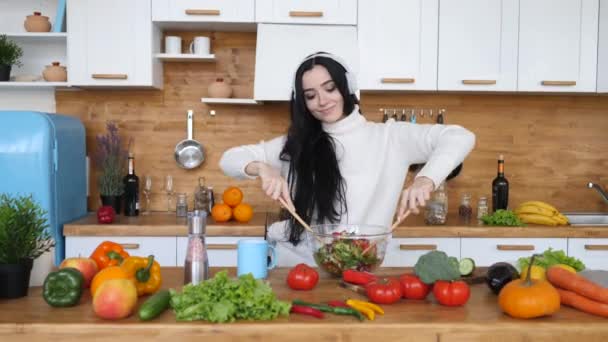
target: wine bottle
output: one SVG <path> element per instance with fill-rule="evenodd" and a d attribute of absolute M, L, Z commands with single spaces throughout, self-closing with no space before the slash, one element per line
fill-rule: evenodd
<path fill-rule="evenodd" d="M 134 158 L 133 154 L 129 154 L 128 161 L 128 173 L 123 179 L 125 191 L 124 197 L 125 199 L 125 216 L 138 216 L 140 207 L 139 200 L 139 179 L 136 175 L 134 169 Z"/>
<path fill-rule="evenodd" d="M 507 180 L 504 175 L 504 156 L 500 155 L 498 160 L 498 164 L 497 177 L 493 180 L 492 185 L 492 205 L 493 211 L 500 209 L 508 209 L 508 202 L 509 184 Z"/>

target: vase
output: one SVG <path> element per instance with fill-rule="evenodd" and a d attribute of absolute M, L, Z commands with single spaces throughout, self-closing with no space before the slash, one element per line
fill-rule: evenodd
<path fill-rule="evenodd" d="M 63 82 L 67 81 L 67 74 L 66 67 L 60 65 L 60 62 L 52 62 L 52 65 L 47 65 L 42 73 L 45 80 L 49 82 Z"/>
<path fill-rule="evenodd" d="M 10 80 L 11 66 L 12 65 L 0 64 L 0 81 L 8 81 Z"/>
<path fill-rule="evenodd" d="M 34 15 L 28 15 L 24 23 L 24 26 L 27 32 L 49 32 L 51 29 L 51 24 L 48 16 L 42 16 L 40 12 L 34 12 Z"/>
<path fill-rule="evenodd" d="M 215 82 L 211 83 L 208 88 L 208 96 L 212 98 L 230 98 L 232 94 L 232 90 L 231 86 L 226 83 L 223 78 L 217 78 Z"/>
<path fill-rule="evenodd" d="M 31 272 L 33 264 L 33 259 L 27 258 L 16 264 L 0 264 L 0 298 L 18 298 L 27 296 L 28 292 Z"/>
<path fill-rule="evenodd" d="M 117 214 L 120 214 L 122 206 L 122 196 L 114 196 L 112 195 L 108 196 L 100 195 L 102 204 L 104 206 L 112 206 Z"/>

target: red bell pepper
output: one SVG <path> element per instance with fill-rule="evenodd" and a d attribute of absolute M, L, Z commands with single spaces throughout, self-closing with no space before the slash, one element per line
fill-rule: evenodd
<path fill-rule="evenodd" d="M 311 307 L 299 305 L 292 305 L 291 308 L 290 312 L 293 313 L 302 314 L 312 316 L 318 318 L 324 318 L 324 314 L 321 311 Z"/>
<path fill-rule="evenodd" d="M 113 207 L 111 206 L 101 206 L 97 211 L 97 215 L 98 223 L 103 224 L 109 224 L 113 222 L 115 218 L 115 211 Z"/>
<path fill-rule="evenodd" d="M 343 271 L 342 276 L 344 281 L 348 283 L 360 285 L 366 285 L 371 282 L 377 280 L 377 277 L 373 274 L 368 272 L 352 270 L 353 269 L 350 269 Z"/>

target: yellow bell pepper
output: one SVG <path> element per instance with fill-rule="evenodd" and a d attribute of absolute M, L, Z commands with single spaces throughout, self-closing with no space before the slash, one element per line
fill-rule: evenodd
<path fill-rule="evenodd" d="M 132 256 L 125 259 L 122 263 L 120 267 L 124 269 L 130 277 L 134 278 L 138 296 L 155 293 L 160 288 L 162 281 L 160 266 L 157 261 L 153 260 L 155 256 L 151 255 L 147 257 L 140 257 Z"/>
<path fill-rule="evenodd" d="M 375 318 L 375 312 L 370 308 L 366 306 L 356 303 L 351 299 L 350 299 L 346 301 L 346 304 L 352 308 L 360 312 L 370 320 L 374 320 Z"/>
<path fill-rule="evenodd" d="M 353 299 L 350 299 L 351 303 L 354 304 L 366 307 L 381 315 L 384 315 L 384 310 L 379 306 L 375 304 L 370 302 Z"/>

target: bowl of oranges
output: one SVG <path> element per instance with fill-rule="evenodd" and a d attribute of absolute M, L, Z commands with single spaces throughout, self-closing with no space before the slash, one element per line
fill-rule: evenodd
<path fill-rule="evenodd" d="M 223 191 L 222 198 L 222 203 L 218 203 L 213 206 L 211 212 L 212 217 L 216 223 L 221 223 L 228 222 L 232 220 L 242 223 L 246 223 L 250 221 L 253 216 L 253 208 L 248 204 L 243 202 L 243 193 L 241 189 L 235 186 L 230 186 Z"/>

